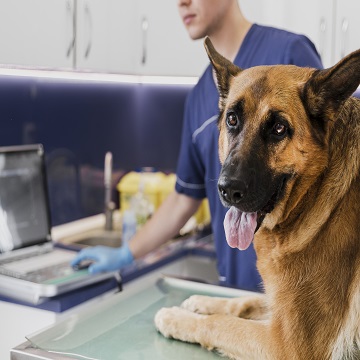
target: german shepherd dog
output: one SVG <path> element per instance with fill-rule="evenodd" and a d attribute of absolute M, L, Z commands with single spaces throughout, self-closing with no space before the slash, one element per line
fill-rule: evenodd
<path fill-rule="evenodd" d="M 232 359 L 281 360 L 304 359 L 360 359 L 360 100 L 351 96 L 360 82 L 360 50 L 352 53 L 334 66 L 323 70 L 296 67 L 292 65 L 260 66 L 242 70 L 216 52 L 208 37 L 205 46 L 216 74 L 219 92 L 219 154 L 222 168 L 218 182 L 219 195 L 224 205 L 230 207 L 224 222 L 227 240 L 230 246 L 244 250 L 253 240 L 258 259 L 257 265 L 263 280 L 265 294 L 229 299 L 194 295 L 188 299 L 179 307 L 161 309 L 155 316 L 155 325 L 164 336 L 202 345 Z"/>

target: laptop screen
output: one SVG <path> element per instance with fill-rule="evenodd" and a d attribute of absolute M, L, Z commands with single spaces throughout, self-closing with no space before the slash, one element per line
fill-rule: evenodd
<path fill-rule="evenodd" d="M 0 147 L 0 253 L 24 247 L 31 245 L 39 244 L 50 240 L 50 222 L 44 160 L 44 151 L 42 145 L 23 145 L 25 146 L 7 147 Z"/>

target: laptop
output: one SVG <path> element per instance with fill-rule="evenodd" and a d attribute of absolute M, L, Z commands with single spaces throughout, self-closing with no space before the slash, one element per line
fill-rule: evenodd
<path fill-rule="evenodd" d="M 39 144 L 31 145 L 0 147 L 0 295 L 5 296 L 33 304 L 38 304 L 49 298 L 92 284 L 114 277 L 119 281 L 119 272 L 102 273 L 97 275 L 90 275 L 86 269 L 76 270 L 70 266 L 70 261 L 75 257 L 76 252 L 69 249 L 54 246 L 51 236 L 50 210 L 47 189 L 45 159 L 43 146 Z"/>

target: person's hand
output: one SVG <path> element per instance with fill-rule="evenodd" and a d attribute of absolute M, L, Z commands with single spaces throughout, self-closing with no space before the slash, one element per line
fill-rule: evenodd
<path fill-rule="evenodd" d="M 119 270 L 123 267 L 132 263 L 134 259 L 132 254 L 127 244 L 126 244 L 119 248 L 114 248 L 103 246 L 99 246 L 83 249 L 79 252 L 77 256 L 71 261 L 71 266 L 77 266 L 81 261 L 88 260 L 92 260 L 95 262 L 90 265 L 88 269 L 89 273 L 93 274 L 110 271 Z"/>

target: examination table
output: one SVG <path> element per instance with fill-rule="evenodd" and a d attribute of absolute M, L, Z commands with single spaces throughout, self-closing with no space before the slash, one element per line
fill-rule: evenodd
<path fill-rule="evenodd" d="M 167 260 L 163 265 L 135 279 L 124 284 L 123 291 L 108 297 L 102 302 L 70 316 L 63 321 L 57 323 L 37 333 L 27 336 L 27 341 L 11 350 L 11 360 L 40 359 L 97 359 L 105 360 L 128 359 L 158 359 L 220 359 L 218 355 L 202 348 L 198 345 L 167 339 L 157 332 L 153 321 L 155 313 L 161 308 L 180 305 L 183 300 L 193 294 L 201 294 L 230 297 L 248 294 L 248 292 L 209 284 L 216 278 L 216 259 L 203 247 L 198 247 L 186 244 L 184 249 L 172 249 L 171 254 L 167 253 L 165 257 L 159 255 L 156 263 Z"/>

